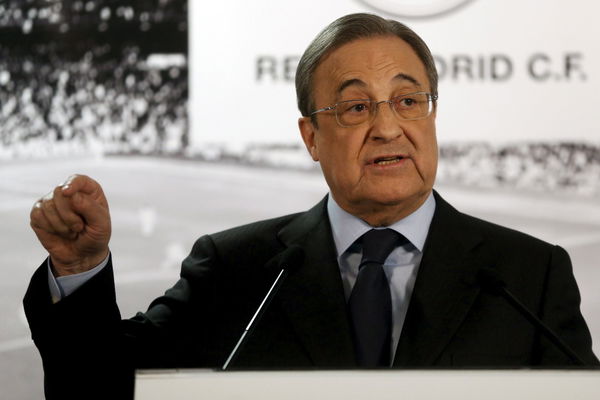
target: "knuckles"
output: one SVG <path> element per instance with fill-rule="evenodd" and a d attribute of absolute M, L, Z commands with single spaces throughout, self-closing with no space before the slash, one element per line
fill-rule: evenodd
<path fill-rule="evenodd" d="M 31 211 L 30 214 L 30 226 L 33 228 L 40 228 L 41 212 L 40 210 L 34 207 Z"/>
<path fill-rule="evenodd" d="M 70 234 L 77 233 L 84 229 L 85 222 L 79 217 L 78 213 L 89 206 L 88 195 L 78 191 L 83 187 L 91 183 L 101 196 L 96 200 L 101 207 L 107 211 L 108 205 L 103 195 L 100 185 L 93 179 L 85 175 L 74 174 L 70 176 L 62 183 L 55 187 L 49 192 L 34 203 L 30 212 L 30 226 L 35 229 L 58 231 L 61 233 L 68 230 Z M 58 218 L 63 225 L 51 224 Z M 68 194 L 64 192 L 67 187 L 72 187 Z"/>
<path fill-rule="evenodd" d="M 39 219 L 42 215 L 43 214 L 42 207 L 42 200 L 37 200 L 34 204 L 30 212 L 30 217 L 31 221 Z"/>
<path fill-rule="evenodd" d="M 43 228 L 46 214 L 56 214 L 55 195 L 57 194 L 57 190 L 60 188 L 59 186 L 45 195 L 34 203 L 30 212 L 30 225 L 34 228 Z"/>
<path fill-rule="evenodd" d="M 55 209 L 54 199 L 51 197 L 49 198 L 44 198 L 41 203 L 41 209 L 46 212 L 53 212 Z"/>
<path fill-rule="evenodd" d="M 63 185 L 58 185 L 60 186 L 56 186 L 52 192 L 52 198 L 54 198 L 60 196 L 61 196 L 62 186 Z"/>
<path fill-rule="evenodd" d="M 46 219 L 44 213 L 42 209 L 42 203 L 39 201 L 34 204 L 31 210 L 30 215 L 30 227 L 35 230 L 47 230 L 47 226 Z"/>

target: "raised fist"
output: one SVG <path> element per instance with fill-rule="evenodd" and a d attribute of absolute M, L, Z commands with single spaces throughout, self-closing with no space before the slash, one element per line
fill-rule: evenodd
<path fill-rule="evenodd" d="M 108 204 L 101 186 L 92 178 L 82 175 L 73 175 L 64 183 L 58 186 L 34 204 L 30 214 L 30 224 L 42 245 L 49 252 L 55 275 L 60 276 L 84 272 L 93 268 L 102 262 L 109 252 L 108 245 L 111 233 L 111 222 Z"/>

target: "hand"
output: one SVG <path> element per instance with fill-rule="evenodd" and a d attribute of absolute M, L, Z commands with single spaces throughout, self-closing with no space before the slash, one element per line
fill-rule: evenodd
<path fill-rule="evenodd" d="M 73 175 L 63 184 L 56 187 L 49 193 L 34 204 L 30 214 L 30 224 L 41 243 L 50 255 L 55 275 L 60 276 L 84 272 L 93 268 L 102 262 L 109 252 L 108 245 L 111 233 L 111 224 L 108 204 L 101 186 L 92 178 L 82 175 Z"/>

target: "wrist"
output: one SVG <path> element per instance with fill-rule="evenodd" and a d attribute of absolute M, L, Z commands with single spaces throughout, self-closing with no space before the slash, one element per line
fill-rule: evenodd
<path fill-rule="evenodd" d="M 52 272 L 55 277 L 59 277 L 64 276 L 82 273 L 90 270 L 101 264 L 109 255 L 109 248 L 96 254 L 80 258 L 71 262 L 63 262 L 50 256 L 50 264 Z"/>

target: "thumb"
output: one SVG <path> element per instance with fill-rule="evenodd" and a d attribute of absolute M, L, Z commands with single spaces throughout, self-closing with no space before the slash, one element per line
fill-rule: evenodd
<path fill-rule="evenodd" d="M 98 182 L 88 176 L 84 175 L 79 175 L 75 174 L 70 176 L 62 185 L 62 193 L 64 196 L 71 197 L 76 193 L 81 192 L 85 194 L 93 194 L 99 191 L 101 191 L 101 187 Z"/>
<path fill-rule="evenodd" d="M 85 220 L 87 225 L 94 228 L 94 230 L 99 230 L 101 231 L 110 230 L 110 214 L 106 203 L 103 198 L 97 198 L 93 196 L 85 194 L 81 192 L 76 192 L 71 198 L 71 203 L 74 210 L 79 215 Z"/>

